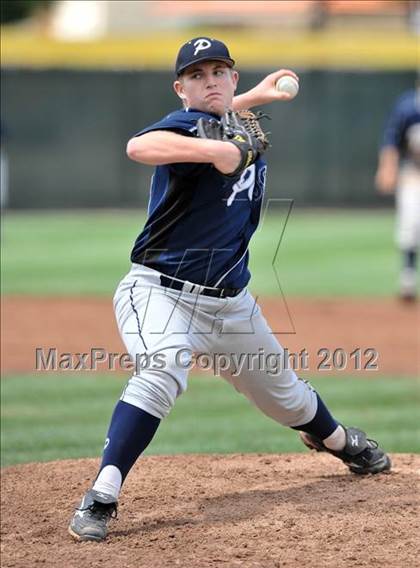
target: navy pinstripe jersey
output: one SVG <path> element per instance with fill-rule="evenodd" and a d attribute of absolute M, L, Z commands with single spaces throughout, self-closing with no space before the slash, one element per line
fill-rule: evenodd
<path fill-rule="evenodd" d="M 420 89 L 413 89 L 402 94 L 397 100 L 392 110 L 387 122 L 383 138 L 382 146 L 393 146 L 398 149 L 402 159 L 412 159 L 414 153 L 419 154 L 419 148 L 420 108 Z"/>
<path fill-rule="evenodd" d="M 251 277 L 248 268 L 248 244 L 258 225 L 263 195 L 265 187 L 266 165 L 263 159 L 259 158 L 256 163 L 247 168 L 241 175 L 233 178 L 222 175 L 210 164 L 182 163 L 157 166 L 152 177 L 147 220 L 143 230 L 136 239 L 131 255 L 132 262 L 147 266 L 170 276 L 207 286 L 239 288 L 245 287 Z M 196 122 L 201 116 L 210 119 L 218 116 L 190 109 L 176 111 L 134 135 L 139 136 L 152 131 L 167 130 L 188 136 L 196 136 Z"/>

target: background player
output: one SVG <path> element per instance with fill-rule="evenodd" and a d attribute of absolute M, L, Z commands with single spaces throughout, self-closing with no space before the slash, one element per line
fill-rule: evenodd
<path fill-rule="evenodd" d="M 189 364 L 194 353 L 282 354 L 283 350 L 246 287 L 250 277 L 248 266 L 248 243 L 258 226 L 266 175 L 266 165 L 261 155 L 250 145 L 197 137 L 197 121 L 218 121 L 229 107 L 240 109 L 280 99 L 274 85 L 280 76 L 294 73 L 283 70 L 270 75 L 248 93 L 234 97 L 239 77 L 227 47 L 220 41 L 202 37 L 193 39 L 181 48 L 176 63 L 174 89 L 185 106 L 138 133 L 127 145 L 128 156 L 135 161 L 156 166 L 152 181 L 147 223 L 135 243 L 131 256 L 132 268 L 116 290 L 114 306 L 120 333 L 134 361 L 140 356 L 153 364 L 137 366 L 114 410 L 105 444 L 101 466 L 93 487 L 86 493 L 70 524 L 70 533 L 79 540 L 102 540 L 107 535 L 107 523 L 115 511 L 122 484 L 137 458 L 150 443 L 162 419 L 168 415 L 176 400 L 186 389 Z M 304 443 L 312 448 L 331 453 L 356 473 L 378 473 L 390 469 L 390 458 L 359 429 L 343 427 L 335 420 L 319 396 L 307 382 L 299 379 L 292 369 L 281 369 L 277 374 L 269 373 L 262 367 L 244 366 L 239 373 L 233 364 L 222 375 L 267 416 L 300 432 Z M 240 172 L 240 165 L 246 162 L 247 168 Z"/>
<path fill-rule="evenodd" d="M 378 191 L 384 194 L 396 192 L 397 227 L 396 232 L 397 242 L 402 254 L 402 264 L 400 276 L 400 297 L 404 300 L 411 301 L 416 299 L 416 277 L 417 257 L 420 240 L 420 81 L 418 81 L 417 88 L 409 91 L 400 96 L 396 102 L 388 119 L 384 133 L 382 146 L 379 155 L 379 163 L 376 175 L 376 184 Z"/>

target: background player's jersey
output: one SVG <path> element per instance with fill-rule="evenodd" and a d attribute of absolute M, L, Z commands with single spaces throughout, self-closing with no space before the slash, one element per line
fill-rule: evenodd
<path fill-rule="evenodd" d="M 240 175 L 233 178 L 222 175 L 210 164 L 183 163 L 157 166 L 152 178 L 147 223 L 136 241 L 130 257 L 133 262 L 147 266 L 168 275 L 195 283 L 210 286 L 240 288 L 245 287 L 251 277 L 248 268 L 248 243 L 258 224 L 265 185 L 266 163 L 260 158 Z M 214 115 L 191 109 L 173 112 L 160 121 L 139 132 L 137 136 L 156 130 L 169 130 L 187 136 L 196 136 L 196 123 L 199 118 L 219 118 Z"/>
<path fill-rule="evenodd" d="M 384 135 L 383 146 L 393 146 L 397 148 L 400 154 L 401 159 L 412 161 L 420 166 L 420 88 L 408 91 L 399 97 L 392 111 L 387 123 Z"/>

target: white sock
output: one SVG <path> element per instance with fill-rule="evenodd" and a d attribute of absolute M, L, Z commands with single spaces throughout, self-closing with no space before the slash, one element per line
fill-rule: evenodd
<path fill-rule="evenodd" d="M 340 424 L 333 433 L 325 439 L 323 440 L 323 444 L 329 449 L 335 451 L 339 451 L 343 450 L 346 444 L 346 434 L 344 429 Z"/>
<path fill-rule="evenodd" d="M 122 481 L 122 476 L 120 470 L 115 466 L 111 465 L 107 465 L 102 469 L 97 478 L 92 488 L 96 491 L 104 493 L 111 495 L 116 499 L 118 499 L 121 487 Z"/>

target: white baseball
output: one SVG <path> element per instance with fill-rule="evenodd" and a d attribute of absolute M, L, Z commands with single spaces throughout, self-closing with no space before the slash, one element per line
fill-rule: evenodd
<path fill-rule="evenodd" d="M 289 94 L 293 98 L 298 94 L 299 90 L 299 84 L 297 80 L 291 76 L 287 75 L 281 77 L 276 83 L 276 90 L 280 92 Z"/>

